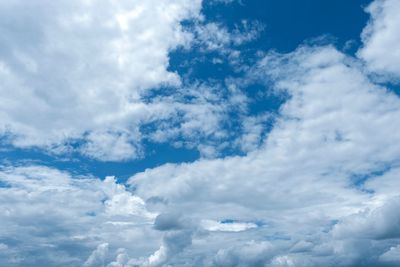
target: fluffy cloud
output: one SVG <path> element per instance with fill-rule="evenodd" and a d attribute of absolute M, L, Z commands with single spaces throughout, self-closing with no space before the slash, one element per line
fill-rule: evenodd
<path fill-rule="evenodd" d="M 169 141 L 175 145 L 196 148 L 206 157 L 214 157 L 223 149 L 232 143 L 233 138 L 226 129 L 228 114 L 240 110 L 235 102 L 243 92 L 229 90 L 223 82 L 197 81 L 182 79 L 178 73 L 169 70 L 169 53 L 180 48 L 189 53 L 196 51 L 201 54 L 216 50 L 222 58 L 228 57 L 232 63 L 236 62 L 241 52 L 232 48 L 255 39 L 262 27 L 256 23 L 244 21 L 234 30 L 230 31 L 223 25 L 205 20 L 201 13 L 202 1 L 147 1 L 143 3 L 136 1 L 110 1 L 61 1 L 56 4 L 49 1 L 13 1 L 0 4 L 0 24 L 1 42 L 0 49 L 0 102 L 0 134 L 3 144 L 24 148 L 39 148 L 54 154 L 78 152 L 85 156 L 101 161 L 120 161 L 145 157 L 144 141 L 157 142 Z M 192 26 L 181 26 L 184 21 L 194 22 Z"/>
<path fill-rule="evenodd" d="M 0 175 L 1 219 L 1 264 L 9 266 L 82 266 L 204 266 L 371 266 L 396 262 L 396 246 L 399 241 L 397 177 L 399 173 L 394 163 L 399 157 L 397 130 L 400 110 L 400 99 L 391 92 L 370 82 L 355 61 L 329 46 L 316 48 L 301 48 L 288 55 L 268 54 L 251 71 L 254 78 L 272 81 L 276 90 L 291 95 L 282 108 L 274 126 L 259 149 L 241 157 L 202 160 L 189 164 L 169 164 L 132 176 L 129 188 L 116 183 L 112 176 L 103 181 L 93 178 L 76 176 L 44 167 L 3 167 Z M 366 181 L 361 177 L 372 176 Z"/>
<path fill-rule="evenodd" d="M 339 238 L 346 238 L 351 237 L 377 239 L 400 238 L 400 212 L 398 212 L 400 204 L 400 200 L 397 198 L 388 200 L 383 206 L 373 210 L 365 210 L 352 216 L 348 217 L 339 224 L 334 226 L 333 235 Z"/>
<path fill-rule="evenodd" d="M 381 74 L 399 78 L 400 74 L 400 67 L 398 63 L 400 59 L 400 48 L 398 44 L 400 43 L 400 20 L 398 16 L 400 9 L 400 5 L 399 1 L 393 0 L 376 0 L 367 7 L 366 11 L 371 14 L 371 19 L 363 32 L 362 37 L 365 46 L 358 52 L 358 55 L 367 62 L 368 68 L 372 71 Z"/>
<path fill-rule="evenodd" d="M 254 66 L 247 69 L 247 78 L 261 83 L 269 90 L 289 97 L 280 108 L 271 131 L 264 135 L 268 115 L 241 118 L 245 134 L 238 141 L 247 155 L 211 159 L 219 148 L 216 144 L 230 133 L 220 127 L 225 110 L 241 110 L 248 99 L 240 92 L 228 86 L 229 95 L 219 87 L 198 83 L 181 88 L 177 92 L 152 97 L 149 88 L 165 84 L 179 84 L 179 76 L 168 71 L 168 51 L 188 42 L 192 36 L 181 28 L 180 21 L 198 16 L 200 5 L 181 1 L 133 3 L 84 1 L 64 3 L 63 7 L 33 2 L 30 7 L 43 13 L 42 20 L 36 20 L 30 15 L 25 16 L 27 23 L 16 20 L 14 26 L 29 25 L 36 34 L 31 43 L 22 43 L 17 30 L 4 45 L 0 74 L 4 81 L 1 96 L 6 104 L 0 108 L 4 131 L 15 146 L 49 146 L 62 152 L 72 148 L 76 139 L 81 153 L 98 159 L 120 160 L 141 155 L 140 139 L 144 136 L 157 143 L 182 135 L 185 145 L 198 145 L 198 136 L 208 136 L 199 149 L 208 157 L 186 164 L 168 164 L 133 175 L 126 185 L 117 183 L 114 177 L 100 179 L 62 172 L 51 168 L 36 166 L 1 166 L 0 175 L 0 266 L 105 266 L 109 267 L 192 266 L 245 266 L 286 267 L 341 266 L 346 267 L 395 266 L 399 263 L 400 222 L 398 185 L 400 149 L 400 98 L 389 90 L 371 80 L 359 60 L 346 55 L 331 46 L 319 47 L 301 47 L 289 54 L 266 53 Z M 373 18 L 364 34 L 365 46 L 359 53 L 373 71 L 381 72 L 364 54 L 376 33 L 371 29 L 391 11 L 384 8 L 378 12 L 378 7 L 395 2 L 377 0 L 369 9 Z M 214 32 L 199 42 L 229 43 L 220 28 L 206 23 L 201 30 Z M 19 1 L 0 4 L 8 11 L 23 10 Z M 27 96 L 30 100 L 22 110 L 16 101 Z M 137 126 L 144 121 L 150 124 L 144 130 Z M 26 115 L 35 111 L 35 119 Z M 143 51 L 134 45 L 150 49 Z M 384 65 L 385 70 L 397 72 Z M 85 61 L 93 58 L 93 64 Z"/>
<path fill-rule="evenodd" d="M 0 174 L 0 194 L 1 226 L 0 233 L 2 245 L 0 252 L 0 266 L 99 266 L 98 261 L 111 262 L 112 255 L 107 251 L 116 251 L 120 248 L 126 248 L 134 255 L 135 251 L 141 256 L 148 249 L 150 253 L 158 247 L 158 238 L 157 233 L 147 235 L 145 231 L 151 231 L 153 221 L 156 215 L 146 210 L 144 201 L 126 190 L 124 186 L 116 184 L 113 177 L 108 177 L 104 181 L 88 177 L 78 177 L 72 178 L 69 174 L 45 167 L 32 166 L 28 167 L 2 167 Z M 133 240 L 152 240 L 156 244 L 132 242 Z"/>
<path fill-rule="evenodd" d="M 92 252 L 92 253 L 84 264 L 83 266 L 85 267 L 96 266 L 104 266 L 105 258 L 106 260 L 106 255 L 108 251 L 108 244 L 106 243 L 102 244 L 100 244 L 96 249 L 96 250 Z"/>
<path fill-rule="evenodd" d="M 297 176 L 296 181 L 318 181 L 318 177 L 332 176 L 333 179 L 321 179 L 321 182 L 336 185 L 343 185 L 349 181 L 334 177 L 341 175 L 348 177 L 357 174 L 363 174 L 382 167 L 382 163 L 391 162 L 399 156 L 398 151 L 393 144 L 399 141 L 397 136 L 389 133 L 396 132 L 400 108 L 400 102 L 397 96 L 384 89 L 371 84 L 365 76 L 356 67 L 349 65 L 352 61 L 333 48 L 328 47 L 320 49 L 300 49 L 293 54 L 282 57 L 271 55 L 262 60 L 257 68 L 258 75 L 272 75 L 277 84 L 277 89 L 289 91 L 291 98 L 281 109 L 280 116 L 261 150 L 250 153 L 246 158 L 236 157 L 211 161 L 200 161 L 193 164 L 167 165 L 160 168 L 147 171 L 134 177 L 132 181 L 139 184 L 138 192 L 149 198 L 155 193 L 159 196 L 178 199 L 187 195 L 199 199 L 224 199 L 231 200 L 231 196 L 238 201 L 249 202 L 242 192 L 260 182 L 277 186 L 285 183 L 290 188 L 293 184 L 279 182 L 294 170 L 304 169 Z M 241 187 L 237 188 L 235 176 L 229 175 L 236 167 L 248 174 Z M 252 181 L 249 177 L 256 177 L 261 174 L 271 176 L 272 180 Z M 259 192 L 253 192 L 253 196 L 266 195 L 262 186 Z M 281 63 L 290 58 L 291 64 Z M 207 196 L 202 195 L 202 190 L 207 190 Z M 283 73 L 276 73 L 279 66 Z M 286 75 L 282 78 L 277 78 L 277 75 Z M 326 185 L 324 190 L 331 190 Z M 218 179 L 213 177 L 217 173 Z M 213 188 L 207 184 L 214 184 Z M 263 164 L 258 163 L 263 159 Z"/>
<path fill-rule="evenodd" d="M 202 160 L 189 164 L 167 165 L 135 175 L 130 182 L 135 186 L 137 194 L 144 199 L 161 199 L 168 204 L 166 210 L 187 211 L 186 215 L 194 221 L 207 220 L 205 229 L 213 230 L 209 223 L 227 220 L 251 222 L 258 227 L 246 229 L 245 234 L 235 231 L 231 232 L 229 242 L 239 247 L 252 240 L 258 245 L 267 236 L 274 248 L 270 258 L 264 253 L 259 260 L 254 255 L 254 263 L 228 251 L 222 250 L 219 244 L 222 233 L 216 232 L 205 237 L 194 236 L 191 254 L 201 250 L 201 239 L 213 240 L 215 247 L 211 248 L 220 258 L 204 260 L 212 266 L 258 266 L 262 263 L 271 266 L 351 266 L 359 263 L 370 252 L 376 249 L 376 253 L 364 261 L 369 264 L 378 258 L 377 253 L 394 245 L 387 238 L 396 238 L 397 219 L 393 200 L 373 193 L 376 187 L 363 185 L 363 177 L 385 169 L 400 157 L 396 144 L 400 141 L 397 135 L 400 115 L 400 99 L 388 90 L 371 82 L 355 60 L 328 46 L 312 48 L 303 47 L 290 54 L 284 55 L 270 53 L 252 69 L 252 74 L 258 79 L 273 81 L 276 90 L 290 94 L 289 100 L 281 107 L 276 123 L 259 150 L 251 152 L 246 157 L 229 157 L 224 159 Z M 389 191 L 396 196 L 392 182 Z M 376 177 L 378 185 L 381 177 Z M 379 240 L 376 245 L 371 240 Z M 370 239 L 371 243 L 361 241 Z M 290 254 L 283 253 L 292 250 Z"/>
<path fill-rule="evenodd" d="M 201 1 L 109 1 L 63 1 L 55 3 L 51 1 L 9 1 L 0 3 L 1 16 L 0 75 L 2 82 L 0 89 L 0 132 L 6 141 L 18 147 L 42 147 L 53 153 L 64 153 L 76 149 L 84 155 L 101 160 L 116 161 L 142 157 L 141 140 L 147 137 L 151 139 L 158 134 L 159 140 L 166 137 L 186 136 L 193 140 L 195 136 L 210 135 L 218 130 L 224 107 L 223 103 L 207 99 L 213 92 L 204 83 L 201 88 L 195 85 L 183 86 L 179 74 L 169 71 L 169 53 L 179 47 L 189 47 L 195 36 L 181 25 L 181 21 L 200 19 Z M 167 89 L 156 97 L 151 97 L 150 88 L 172 87 L 173 93 L 167 93 Z M 155 123 L 162 125 L 148 137 L 142 127 Z M 199 91 L 204 92 L 199 100 Z"/>

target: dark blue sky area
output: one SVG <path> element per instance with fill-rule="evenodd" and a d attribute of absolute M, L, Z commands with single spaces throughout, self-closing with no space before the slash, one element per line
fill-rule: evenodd
<path fill-rule="evenodd" d="M 364 12 L 364 8 L 372 1 L 366 0 L 255 0 L 241 0 L 229 5 L 219 5 L 209 4 L 204 6 L 204 12 L 209 19 L 218 21 L 222 21 L 232 27 L 241 20 L 256 20 L 262 23 L 266 26 L 265 30 L 261 37 L 251 45 L 260 49 L 274 49 L 280 52 L 288 52 L 293 50 L 305 41 L 323 35 L 329 35 L 335 39 L 339 47 L 344 45 L 348 40 L 355 40 L 359 45 L 360 34 L 370 16 Z"/>

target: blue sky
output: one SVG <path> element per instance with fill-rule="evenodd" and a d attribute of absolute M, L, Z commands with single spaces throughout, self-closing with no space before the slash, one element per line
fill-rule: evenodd
<path fill-rule="evenodd" d="M 399 97 L 400 61 L 400 3 L 395 0 L 318 1 L 312 0 L 251 1 L 241 0 L 57 1 L 0 1 L 0 201 L 0 266 L 121 266 L 266 266 L 270 267 L 335 266 L 398 266 L 400 262 L 400 197 L 398 193 L 400 165 L 400 101 Z"/>

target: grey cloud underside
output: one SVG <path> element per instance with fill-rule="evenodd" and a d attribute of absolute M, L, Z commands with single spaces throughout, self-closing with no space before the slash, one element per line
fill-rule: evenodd
<path fill-rule="evenodd" d="M 400 266 L 400 162 L 400 97 L 384 87 L 375 83 L 377 73 L 380 81 L 397 79 L 400 75 L 391 59 L 384 54 L 386 46 L 398 47 L 393 40 L 379 37 L 386 32 L 398 32 L 398 19 L 391 12 L 400 7 L 394 0 L 377 0 L 368 9 L 372 18 L 363 34 L 364 44 L 356 58 L 348 56 L 331 46 L 319 47 L 301 47 L 289 54 L 267 53 L 246 71 L 246 79 L 262 81 L 277 93 L 290 96 L 280 109 L 273 128 L 257 147 L 260 129 L 267 118 L 261 117 L 242 118 L 248 135 L 238 139 L 247 155 L 212 159 L 204 158 L 189 164 L 168 164 L 134 175 L 126 185 L 118 184 L 112 176 L 102 180 L 92 177 L 84 177 L 41 166 L 0 166 L 0 266 L 60 266 L 111 267 L 190 266 L 337 267 L 389 267 Z M 111 159 L 122 159 L 139 151 L 132 140 L 141 136 L 141 132 L 128 127 L 126 120 L 136 114 L 156 112 L 169 120 L 189 118 L 181 129 L 188 137 L 200 127 L 204 133 L 218 132 L 218 114 L 234 103 L 246 102 L 246 97 L 236 92 L 232 100 L 220 100 L 219 87 L 210 88 L 201 83 L 180 90 L 196 96 L 199 102 L 189 104 L 176 101 L 181 95 L 153 101 L 151 107 L 138 96 L 150 86 L 165 82 L 176 82 L 177 76 L 166 71 L 169 50 L 186 42 L 175 35 L 186 34 L 178 26 L 181 19 L 201 14 L 198 6 L 181 1 L 161 2 L 173 12 L 166 18 L 162 34 L 175 37 L 166 47 L 156 47 L 163 52 L 153 65 L 160 67 L 161 79 L 151 80 L 156 76 L 132 78 L 131 84 L 94 87 L 93 95 L 83 96 L 66 88 L 81 88 L 81 81 L 69 80 L 60 96 L 36 87 L 26 87 L 15 69 L 22 68 L 28 73 L 45 66 L 43 62 L 13 53 L 0 64 L 0 74 L 5 82 L 0 89 L 1 97 L 10 100 L 0 110 L 4 117 L 4 130 L 14 134 L 14 146 L 43 145 L 43 140 L 50 140 L 50 147 L 59 146 L 64 138 L 79 138 L 83 131 L 85 141 L 80 151 L 93 157 L 109 160 L 104 150 L 115 146 L 117 150 Z M 61 105 L 54 115 L 54 128 L 59 124 L 73 125 L 61 137 L 40 133 L 40 122 L 48 124 L 48 116 L 27 124 L 24 113 L 14 113 L 14 102 L 21 93 L 32 94 L 27 110 L 53 110 L 57 102 Z M 150 24 L 148 16 L 153 17 L 153 10 L 145 4 L 132 3 L 134 11 L 119 18 L 118 35 L 114 36 L 115 25 L 106 26 L 94 35 L 122 38 L 124 30 L 138 31 L 130 27 L 129 20 L 139 16 Z M 220 45 L 229 33 L 213 24 L 203 24 L 196 34 L 204 34 L 203 40 Z M 66 99 L 89 112 L 83 126 L 76 122 L 69 124 L 70 119 L 81 113 L 73 108 L 71 116 L 62 121 L 56 119 L 64 112 L 62 103 Z M 90 20 L 99 14 L 127 10 L 107 0 L 104 9 L 97 9 L 87 18 L 78 16 L 79 22 L 89 20 L 82 33 L 92 32 Z M 151 138 L 159 141 L 171 139 L 177 131 L 161 123 L 161 130 L 150 133 Z M 52 51 L 41 47 L 42 41 L 33 39 L 33 43 L 22 47 L 45 53 Z M 116 82 L 112 75 L 129 75 L 125 71 L 114 69 L 104 75 L 104 81 Z M 22 2 L 13 1 L 1 4 L 3 10 L 17 8 Z M 25 79 L 36 86 L 43 77 L 30 74 Z M 108 97 L 111 91 L 110 102 L 116 97 L 116 105 L 110 107 L 102 101 L 103 93 Z M 100 53 L 90 45 L 74 52 Z M 75 56 L 69 64 L 80 64 L 81 56 Z M 104 121 L 117 125 L 116 130 L 105 127 Z M 92 87 L 96 79 L 82 81 Z M 73 0 L 64 7 L 76 8 Z M 43 18 L 64 18 L 59 14 Z M 181 109 L 166 111 L 165 106 Z M 7 91 L 8 86 L 17 88 L 11 92 Z M 203 154 L 214 154 L 205 148 Z M 41 10 L 63 12 L 47 8 Z M 83 1 L 90 6 L 94 1 Z M 110 90 L 116 86 L 122 91 Z M 203 126 L 204 117 L 209 123 Z M 23 38 L 10 33 L 13 38 Z M 91 111 L 101 117 L 91 116 Z M 176 119 L 176 113 L 184 117 Z M 30 136 L 26 140 L 21 133 Z M 50 31 L 45 34 L 58 34 Z"/>

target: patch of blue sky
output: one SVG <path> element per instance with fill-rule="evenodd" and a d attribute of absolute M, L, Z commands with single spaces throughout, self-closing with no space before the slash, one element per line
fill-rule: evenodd
<path fill-rule="evenodd" d="M 57 156 L 48 154 L 41 150 L 37 149 L 27 149 L 13 148 L 3 149 L 0 151 L 1 163 L 5 165 L 11 164 L 15 166 L 22 165 L 29 163 L 35 165 L 42 165 L 55 168 L 75 174 L 80 175 L 92 175 L 103 179 L 107 176 L 114 175 L 119 182 L 124 182 L 132 175 L 136 173 L 141 172 L 148 168 L 153 168 L 161 165 L 165 163 L 175 163 L 192 162 L 199 157 L 198 151 L 194 149 L 180 148 L 174 147 L 167 143 L 159 144 L 149 143 L 145 144 L 146 150 L 146 157 L 139 159 L 115 162 L 102 162 L 89 158 L 83 156 L 77 153 Z"/>
<path fill-rule="evenodd" d="M 305 42 L 332 43 L 349 53 L 354 53 L 360 46 L 360 33 L 367 22 L 369 16 L 361 9 L 372 1 L 324 1 L 308 0 L 304 1 L 284 0 L 282 1 L 234 1 L 229 4 L 216 4 L 212 1 L 205 4 L 203 10 L 207 22 L 213 22 L 220 23 L 228 27 L 228 30 L 233 31 L 242 21 L 257 22 L 265 26 L 256 39 L 238 47 L 246 63 L 250 65 L 256 60 L 256 51 L 267 51 L 272 50 L 280 52 L 290 52 Z M 228 78 L 240 77 L 243 73 L 238 73 L 236 69 L 229 64 L 226 59 L 216 63 L 214 59 L 221 57 L 214 51 L 206 54 L 195 49 L 188 50 L 180 49 L 171 53 L 170 58 L 170 69 L 189 79 L 216 80 L 223 81 Z M 276 112 L 284 101 L 285 97 L 270 93 L 265 84 L 254 83 L 243 89 L 251 100 L 250 107 L 250 114 L 256 114 L 262 111 Z M 340 13 L 340 21 L 336 18 Z"/>
<path fill-rule="evenodd" d="M 360 45 L 360 34 L 368 19 L 368 15 L 361 9 L 371 1 L 357 1 L 350 3 L 346 1 L 332 1 L 322 3 L 318 1 L 297 1 L 285 0 L 283 1 L 234 1 L 229 4 L 217 4 L 213 1 L 206 2 L 202 9 L 207 22 L 212 22 L 227 26 L 227 30 L 232 32 L 240 28 L 242 22 L 257 23 L 264 26 L 256 39 L 235 47 L 241 54 L 241 66 L 246 65 L 251 66 L 257 59 L 256 52 L 273 50 L 280 52 L 287 52 L 292 51 L 305 42 L 332 43 L 350 53 L 354 53 Z M 170 54 L 170 70 L 177 72 L 188 81 L 198 80 L 219 81 L 222 85 L 228 79 L 240 79 L 243 75 L 240 69 L 229 63 L 228 55 L 222 55 L 217 51 L 204 51 L 195 47 L 189 50 L 179 49 Z M 275 93 L 264 81 L 254 81 L 245 85 L 241 90 L 249 99 L 247 116 L 255 116 L 267 112 L 277 114 L 281 105 L 287 100 L 287 95 Z M 233 129 L 229 132 L 240 133 L 236 129 L 241 128 L 238 124 L 237 113 L 230 114 L 230 124 L 225 125 Z M 232 154 L 241 154 L 240 150 L 231 149 L 222 152 L 220 156 L 228 156 Z M 272 119 L 264 130 L 268 132 L 272 127 Z M 194 27 L 189 22 L 185 27 Z M 337 20 L 337 14 L 341 14 L 341 19 Z"/>
<path fill-rule="evenodd" d="M 350 179 L 351 179 L 353 185 L 358 188 L 364 191 L 369 193 L 373 193 L 372 191 L 366 190 L 363 187 L 366 182 L 372 178 L 380 176 L 382 176 L 393 168 L 398 166 L 398 164 L 394 163 L 383 163 L 381 167 L 376 170 L 366 173 L 356 174 L 352 175 Z"/>
<path fill-rule="evenodd" d="M 11 186 L 7 183 L 3 181 L 0 180 L 0 188 L 11 188 Z"/>
<path fill-rule="evenodd" d="M 369 17 L 362 9 L 372 2 L 371 0 L 358 0 L 354 1 L 342 0 L 330 0 L 326 1 L 314 0 L 282 0 L 278 1 L 272 0 L 258 1 L 244 0 L 242 1 L 234 1 L 229 5 L 205 5 L 203 10 L 208 20 L 218 20 L 232 28 L 242 20 L 256 20 L 265 25 L 265 29 L 262 35 L 256 40 L 247 46 L 259 50 L 266 50 L 273 49 L 279 52 L 289 52 L 294 50 L 306 40 L 314 39 L 320 36 L 332 36 L 339 47 L 343 47 L 350 41 L 355 42 L 355 46 L 350 51 L 354 52 L 360 44 L 360 33 L 366 24 Z"/>

